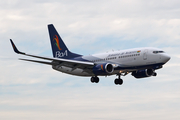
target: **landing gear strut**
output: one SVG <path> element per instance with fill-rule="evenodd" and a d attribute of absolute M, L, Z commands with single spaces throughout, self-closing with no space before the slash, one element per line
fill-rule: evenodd
<path fill-rule="evenodd" d="M 121 77 L 121 74 L 119 74 L 117 79 L 114 80 L 114 83 L 117 85 L 122 85 L 123 84 L 123 80 L 119 77 Z"/>
<path fill-rule="evenodd" d="M 94 83 L 98 83 L 99 81 L 99 77 L 95 76 L 96 77 L 91 77 L 91 82 Z"/>

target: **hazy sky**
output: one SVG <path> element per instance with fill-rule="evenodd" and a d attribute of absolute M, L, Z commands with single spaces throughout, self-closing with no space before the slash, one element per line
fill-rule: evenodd
<path fill-rule="evenodd" d="M 5 0 L 0 2 L 0 74 L 0 119 L 3 120 L 78 120 L 155 120 L 180 120 L 180 83 L 179 79 L 180 63 L 180 1 L 178 0 L 99 0 L 22 0 Z M 171 60 L 161 69 L 157 71 L 159 76 L 142 79 L 136 79 L 130 75 L 123 77 L 124 83 L 122 86 L 117 86 L 113 83 L 116 76 L 104 77 L 100 77 L 100 82 L 97 84 L 92 84 L 89 77 L 81 77 L 73 76 L 52 70 L 51 66 L 21 61 L 17 59 L 25 57 L 14 53 L 8 39 L 12 38 L 20 50 L 28 53 L 45 56 L 52 57 L 52 53 L 47 28 L 47 24 L 53 24 L 70 50 L 85 55 L 109 51 L 140 47 L 155 47 L 163 49 L 171 56 Z"/>

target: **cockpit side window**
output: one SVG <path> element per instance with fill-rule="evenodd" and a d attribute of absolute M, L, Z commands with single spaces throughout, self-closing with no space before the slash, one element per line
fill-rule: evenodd
<path fill-rule="evenodd" d="M 157 51 L 153 51 L 153 53 L 157 54 L 159 52 Z"/>
<path fill-rule="evenodd" d="M 159 53 L 164 53 L 164 51 L 159 51 Z"/>
<path fill-rule="evenodd" d="M 164 51 L 153 51 L 154 54 L 160 53 L 164 53 Z"/>

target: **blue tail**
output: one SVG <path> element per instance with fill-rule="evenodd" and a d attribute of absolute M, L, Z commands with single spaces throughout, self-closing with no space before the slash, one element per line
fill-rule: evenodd
<path fill-rule="evenodd" d="M 78 57 L 83 55 L 80 55 L 70 52 L 66 46 L 58 33 L 53 25 L 54 24 L 49 24 L 48 27 L 49 33 L 51 44 L 53 55 L 53 57 L 60 58 L 70 59 L 73 58 Z"/>

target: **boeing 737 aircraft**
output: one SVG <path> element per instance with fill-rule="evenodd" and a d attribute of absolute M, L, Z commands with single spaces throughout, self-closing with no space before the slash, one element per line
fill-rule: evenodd
<path fill-rule="evenodd" d="M 19 59 L 22 60 L 40 63 L 44 64 L 51 65 L 53 69 L 61 72 L 73 75 L 80 76 L 84 76 L 91 77 L 91 79 L 90 79 L 92 83 L 98 83 L 99 81 L 99 77 L 97 76 L 105 76 L 116 75 L 119 77 L 114 80 L 115 85 L 119 85 L 123 84 L 123 79 L 122 81 L 121 76 L 124 76 L 130 73 L 136 78 L 143 78 L 152 76 L 156 76 L 157 74 L 155 71 L 163 67 L 163 66 L 166 62 L 170 60 L 170 56 L 167 55 L 164 51 L 157 48 L 148 48 L 150 47 L 143 48 L 139 48 L 124 50 L 117 51 L 99 54 L 97 54 L 85 56 L 71 52 L 66 46 L 56 30 L 52 24 L 51 23 L 48 27 L 51 44 L 53 56 L 53 58 L 34 55 L 24 53 L 19 51 L 11 39 L 10 40 L 14 50 L 16 53 L 24 55 L 41 59 L 47 60 L 50 62 L 25 59 Z"/>

